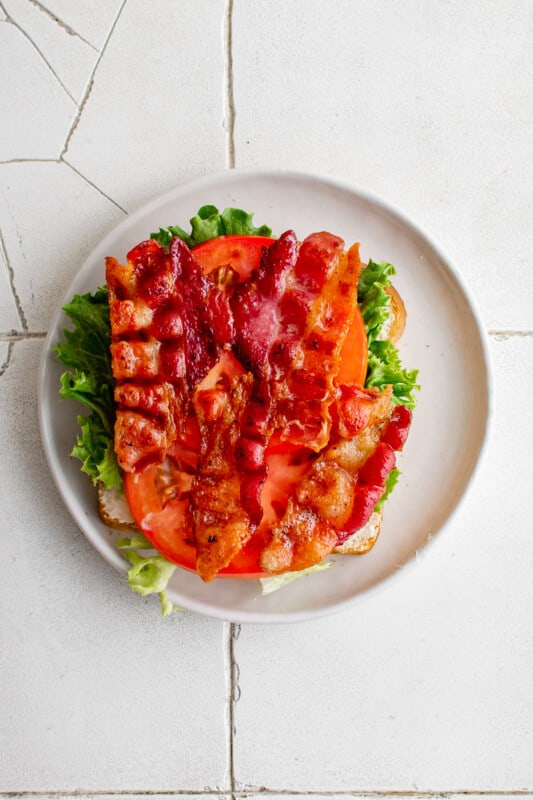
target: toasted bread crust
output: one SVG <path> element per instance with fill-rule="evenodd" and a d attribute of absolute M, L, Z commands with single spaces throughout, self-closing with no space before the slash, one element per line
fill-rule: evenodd
<path fill-rule="evenodd" d="M 98 510 L 99 515 L 104 524 L 116 530 L 120 530 L 137 531 L 138 529 L 134 521 L 130 510 L 124 495 L 116 489 L 106 489 L 103 483 L 99 482 L 97 486 Z"/>
<path fill-rule="evenodd" d="M 405 306 L 401 297 L 397 290 L 391 285 L 385 289 L 390 298 L 390 315 L 380 338 L 384 338 L 390 340 L 393 344 L 397 344 L 403 333 L 406 322 L 406 311 Z"/>
<path fill-rule="evenodd" d="M 370 551 L 376 542 L 381 530 L 383 514 L 382 512 L 374 512 L 365 526 L 350 536 L 343 544 L 336 547 L 332 552 L 344 555 L 359 555 Z"/>

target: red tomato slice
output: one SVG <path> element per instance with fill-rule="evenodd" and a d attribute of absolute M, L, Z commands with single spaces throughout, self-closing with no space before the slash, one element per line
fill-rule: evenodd
<path fill-rule="evenodd" d="M 353 323 L 345 339 L 340 355 L 340 366 L 336 381 L 337 385 L 344 384 L 356 384 L 360 386 L 364 386 L 368 364 L 368 345 L 364 321 L 359 307 L 357 307 Z"/>
<path fill-rule="evenodd" d="M 138 475 L 125 474 L 124 482 L 126 498 L 138 526 L 159 552 L 169 560 L 190 571 L 196 571 L 196 550 L 192 537 L 187 511 L 189 501 L 187 493 L 190 488 L 196 465 L 199 442 L 197 427 L 191 423 L 187 445 L 174 445 L 163 465 L 150 465 Z M 309 451 L 291 446 L 274 437 L 267 451 L 268 477 L 262 492 L 264 515 L 262 523 L 250 541 L 229 566 L 220 572 L 221 577 L 256 578 L 264 576 L 259 567 L 259 556 L 265 544 L 268 529 L 283 513 L 296 484 L 313 462 Z M 206 273 L 229 264 L 244 281 L 259 264 L 264 248 L 270 246 L 274 239 L 257 236 L 222 236 L 197 246 L 193 252 Z M 364 324 L 358 308 L 355 319 L 342 350 L 340 369 L 337 382 L 364 384 L 367 366 L 367 344 Z M 231 355 L 225 354 L 205 379 L 206 386 L 216 381 L 223 370 L 231 375 L 243 369 Z"/>
<path fill-rule="evenodd" d="M 242 280 L 246 280 L 254 269 L 259 266 L 263 249 L 270 246 L 275 240 L 270 237 L 229 235 L 220 237 L 204 242 L 194 248 L 194 255 L 207 273 L 222 266 L 229 265 L 237 272 Z"/>
<path fill-rule="evenodd" d="M 158 551 L 170 561 L 190 571 L 196 572 L 196 548 L 192 538 L 189 519 L 187 513 L 188 495 L 197 461 L 197 450 L 177 444 L 172 448 L 163 464 L 149 466 L 138 475 L 125 474 L 124 483 L 126 498 L 138 526 Z M 300 451 L 297 458 L 296 453 L 274 454 L 267 456 L 269 472 L 262 494 L 264 513 L 263 522 L 252 538 L 230 565 L 219 573 L 221 577 L 258 578 L 264 576 L 259 567 L 259 556 L 267 541 L 266 534 L 271 526 L 283 513 L 296 484 L 311 465 L 310 451 Z"/>

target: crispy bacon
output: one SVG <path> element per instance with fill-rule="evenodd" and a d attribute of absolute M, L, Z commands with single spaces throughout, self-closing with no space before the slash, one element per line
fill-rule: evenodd
<path fill-rule="evenodd" d="M 360 264 L 357 246 L 345 254 L 343 240 L 328 233 L 311 234 L 298 248 L 295 232 L 287 231 L 264 254 L 259 269 L 246 281 L 237 286 L 231 301 L 236 330 L 234 347 L 238 357 L 256 378 L 246 414 L 246 423 L 237 444 L 237 464 L 247 473 L 243 483 L 243 503 L 257 525 L 261 518 L 260 492 L 266 478 L 265 451 L 274 428 L 280 429 L 280 438 L 297 446 L 305 446 L 318 452 L 327 444 L 331 420 L 329 408 L 334 396 L 334 383 L 343 343 L 354 317 Z"/>
<path fill-rule="evenodd" d="M 228 388 L 222 387 L 200 390 L 195 394 L 193 402 L 200 427 L 201 439 L 200 455 L 195 477 L 192 484 L 190 509 L 197 551 L 197 570 L 204 581 L 211 581 L 239 552 L 255 531 L 241 502 L 241 481 L 236 466 L 234 450 L 240 427 L 240 419 L 248 400 L 252 378 L 248 373 L 235 378 Z"/>
<path fill-rule="evenodd" d="M 366 422 L 358 433 L 346 439 L 338 432 L 347 428 L 346 412 L 351 420 L 354 416 L 354 400 L 348 408 L 344 400 L 347 392 L 340 387 L 337 394 L 337 441 L 325 449 L 299 483 L 282 519 L 273 526 L 271 541 L 267 544 L 260 557 L 261 566 L 266 572 L 273 573 L 303 569 L 319 562 L 332 552 L 335 547 L 367 522 L 377 502 L 383 493 L 387 474 L 394 465 L 394 453 L 389 444 L 379 442 L 393 413 L 390 387 L 379 394 L 374 390 L 359 390 L 359 401 L 364 410 L 358 417 Z"/>
<path fill-rule="evenodd" d="M 233 338 L 233 323 L 227 295 L 213 284 L 204 274 L 201 267 L 185 244 L 177 238 L 172 241 L 168 252 L 153 240 L 143 242 L 129 252 L 126 265 L 121 265 L 115 258 L 106 258 L 106 278 L 109 292 L 112 341 L 111 348 L 113 374 L 116 382 L 115 399 L 118 407 L 115 429 L 115 449 L 120 466 L 126 471 L 136 471 L 153 462 L 161 462 L 176 438 L 184 440 L 189 406 L 189 393 L 202 379 L 218 359 L 221 348 L 230 346 Z"/>
<path fill-rule="evenodd" d="M 344 240 L 325 232 L 309 235 L 298 248 L 294 232 L 288 231 L 265 252 L 260 268 L 245 282 L 238 286 L 231 303 L 236 325 L 235 350 L 244 364 L 259 380 L 268 382 L 275 407 L 273 421 L 281 431 L 281 439 L 297 446 L 307 446 L 319 452 L 328 441 L 330 424 L 329 407 L 334 398 L 333 385 L 339 366 L 341 349 L 355 314 L 359 272 L 361 267 L 357 247 L 344 254 Z"/>
<path fill-rule="evenodd" d="M 234 331 L 233 321 L 226 293 L 217 288 L 205 274 L 184 241 L 176 237 L 172 240 L 169 251 L 172 270 L 178 281 L 178 299 L 180 315 L 183 322 L 185 359 L 188 385 L 191 389 L 198 384 L 218 360 L 219 349 L 232 344 Z"/>
<path fill-rule="evenodd" d="M 391 386 L 382 392 L 341 383 L 341 353 L 357 311 L 357 288 L 361 266 L 357 244 L 345 253 L 343 240 L 326 232 L 312 234 L 299 246 L 293 231 L 288 231 L 265 250 L 259 268 L 240 284 L 233 275 L 206 276 L 193 254 L 180 239 L 173 239 L 167 251 L 150 239 L 130 251 L 126 265 L 106 259 L 112 335 L 111 347 L 117 412 L 114 443 L 120 466 L 127 471 L 139 471 L 145 464 L 161 462 L 175 441 L 185 442 L 191 416 L 199 434 L 199 457 L 189 495 L 188 515 L 197 551 L 197 572 L 208 582 L 233 561 L 259 526 L 261 535 L 270 528 L 270 537 L 260 556 L 261 569 L 270 573 L 300 570 L 319 562 L 366 522 L 385 489 L 386 478 L 395 463 L 394 451 L 402 448 L 410 422 L 408 409 L 392 409 Z M 276 492 L 273 480 L 265 485 L 268 473 L 266 453 L 284 452 L 294 450 L 296 460 L 289 488 Z"/>
<path fill-rule="evenodd" d="M 231 302 L 236 331 L 235 338 L 235 351 L 242 363 L 256 378 L 269 381 L 271 377 L 270 355 L 275 341 L 282 335 L 281 330 L 282 322 L 280 308 L 280 302 L 286 290 L 288 277 L 294 274 L 298 253 L 296 237 L 293 231 L 287 231 L 265 251 L 259 269 L 251 275 L 249 279 L 237 286 Z"/>
<path fill-rule="evenodd" d="M 293 350 L 291 369 L 284 381 L 276 383 L 276 402 L 277 424 L 281 429 L 281 439 L 296 445 L 309 447 L 317 453 L 328 444 L 331 425 L 330 406 L 335 398 L 335 379 L 339 369 L 342 346 L 353 321 L 357 306 L 357 287 L 361 266 L 357 245 L 344 254 L 342 240 L 327 234 L 315 234 L 304 241 L 300 250 L 296 271 L 302 285 L 320 291 L 308 310 L 304 331 Z"/>
<path fill-rule="evenodd" d="M 273 414 L 272 395 L 272 370 L 269 356 L 276 338 L 280 336 L 281 323 L 279 305 L 286 288 L 287 279 L 293 273 L 298 253 L 296 237 L 293 231 L 287 231 L 264 252 L 259 269 L 254 272 L 247 281 L 237 285 L 231 301 L 231 306 L 235 323 L 235 350 L 242 363 L 254 375 L 254 381 L 244 415 L 235 451 L 237 465 L 242 475 L 241 492 L 241 501 L 256 526 L 260 523 L 262 516 L 261 491 L 267 476 L 265 453 L 271 433 L 271 423 Z"/>

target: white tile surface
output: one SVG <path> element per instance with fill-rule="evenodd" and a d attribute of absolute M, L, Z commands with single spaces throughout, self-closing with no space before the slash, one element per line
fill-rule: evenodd
<path fill-rule="evenodd" d="M 66 158 L 124 208 L 131 211 L 150 198 L 196 176 L 223 170 L 225 166 L 225 135 L 222 127 L 223 113 L 222 91 L 223 81 L 222 36 L 223 0 L 187 0 L 178 4 L 168 0 L 158 3 L 157 13 L 147 15 L 147 5 L 141 0 L 129 0 L 117 24 L 115 31 L 96 74 L 93 88 L 81 119 L 70 142 Z"/>
<path fill-rule="evenodd" d="M 11 420 L 3 438 L 3 468 L 0 474 L 2 533 L 0 644 L 0 704 L 3 720 L 0 732 L 2 759 L 0 786 L 3 791 L 148 788 L 173 789 L 178 786 L 199 790 L 221 786 L 225 779 L 225 694 L 223 625 L 203 618 L 177 614 L 167 621 L 160 618 L 157 600 L 143 600 L 131 592 L 117 573 L 102 560 L 72 523 L 54 487 L 35 433 L 38 424 L 35 393 L 27 390 L 35 375 L 42 342 L 17 342 L 10 365 L 0 379 L 0 418 Z"/>
<path fill-rule="evenodd" d="M 0 176 L 0 227 L 13 275 L 0 257 L 0 552 L 0 800 L 11 792 L 37 792 L 42 798 L 123 797 L 229 798 L 233 790 L 252 800 L 306 797 L 343 800 L 360 791 L 362 800 L 447 792 L 449 800 L 514 797 L 533 792 L 533 763 L 532 492 L 530 396 L 533 390 L 533 274 L 530 267 L 533 103 L 531 31 L 533 8 L 529 2 L 409 0 L 405 3 L 293 0 L 268 7 L 256 0 L 160 0 L 155 5 L 139 0 L 5 0 L 11 23 L 0 8 L 0 157 Z M 236 166 L 279 166 L 335 174 L 380 194 L 408 212 L 445 246 L 476 293 L 488 329 L 515 333 L 490 338 L 495 370 L 494 417 L 489 451 L 468 500 L 446 533 L 404 575 L 341 615 L 292 627 L 242 628 L 234 646 L 235 705 L 229 714 L 230 627 L 191 615 L 160 619 L 157 600 L 137 598 L 80 534 L 66 511 L 46 468 L 37 425 L 36 377 L 43 333 L 73 276 L 91 249 L 124 215 L 153 196 L 185 180 L 223 169 L 231 160 L 231 115 L 223 122 L 233 95 Z M 106 47 L 76 125 L 77 107 L 54 76 L 50 65 L 76 99 L 83 96 L 99 51 Z M 226 12 L 233 9 L 229 59 Z M 18 316 L 13 286 L 30 332 Z"/>
<path fill-rule="evenodd" d="M 264 34 L 265 10 L 261 0 L 235 0 L 234 45 L 236 166 L 260 164 L 331 173 L 357 183 L 399 205 L 442 242 L 471 284 L 490 328 L 527 329 L 533 327 L 529 301 L 508 289 L 509 283 L 520 285 L 528 269 L 529 252 L 520 245 L 530 237 L 533 160 L 529 156 L 533 116 L 532 50 L 529 43 L 533 6 L 520 0 L 500 4 L 487 0 L 471 4 L 433 0 L 392 4 L 386 0 L 364 3 L 296 0 L 276 5 L 276 13 L 268 15 L 268 35 Z"/>
<path fill-rule="evenodd" d="M 0 71 L 2 78 L 0 85 L 0 161 L 15 159 L 35 159 L 58 158 L 68 131 L 76 112 L 76 106 L 32 44 L 16 26 L 6 21 L 0 25 Z"/>
<path fill-rule="evenodd" d="M 533 713 L 530 686 L 533 638 L 530 613 L 533 597 L 531 577 L 531 529 L 528 521 L 533 513 L 530 470 L 516 466 L 525 463 L 533 431 L 528 398 L 533 390 L 533 376 L 524 376 L 524 364 L 531 360 L 531 339 L 511 338 L 492 343 L 496 378 L 494 433 L 486 458 L 471 495 L 452 526 L 409 572 L 343 614 L 294 628 L 244 626 L 236 644 L 240 697 L 236 705 L 236 774 L 238 785 L 303 790 L 371 790 L 432 791 L 518 789 L 532 785 L 531 736 Z"/>
<path fill-rule="evenodd" d="M 44 331 L 74 276 L 89 253 L 108 231 L 123 218 L 123 213 L 63 163 L 25 163 L 0 166 L 0 222 L 8 255 L 14 270 L 17 290 L 30 330 Z"/>
<path fill-rule="evenodd" d="M 97 51 L 59 25 L 47 14 L 28 0 L 3 0 L 3 5 L 9 15 L 22 29 L 40 52 L 43 58 L 69 93 L 74 101 L 80 102 L 82 98 L 98 55 Z"/>

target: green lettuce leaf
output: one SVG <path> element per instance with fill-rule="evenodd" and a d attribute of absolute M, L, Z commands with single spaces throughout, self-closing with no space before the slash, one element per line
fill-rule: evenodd
<path fill-rule="evenodd" d="M 179 226 L 170 226 L 151 233 L 150 237 L 156 240 L 162 247 L 168 247 L 173 237 L 180 237 L 190 248 L 209 240 L 224 235 L 246 235 L 271 236 L 272 230 L 266 225 L 255 227 L 252 221 L 254 215 L 237 208 L 227 208 L 221 213 L 213 205 L 204 205 L 190 221 L 191 230 L 189 234 Z"/>
<path fill-rule="evenodd" d="M 389 341 L 376 340 L 369 345 L 368 369 L 365 387 L 376 387 L 381 389 L 390 384 L 393 392 L 393 402 L 397 405 L 404 405 L 411 409 L 415 408 L 416 402 L 414 392 L 420 388 L 417 382 L 418 370 L 407 370 L 402 364 L 396 347 Z"/>
<path fill-rule="evenodd" d="M 154 594 L 159 594 L 162 616 L 167 616 L 174 611 L 183 611 L 169 600 L 166 591 L 169 581 L 177 567 L 155 551 L 156 555 L 141 555 L 137 550 L 150 550 L 154 553 L 154 548 L 148 540 L 142 535 L 137 535 L 133 537 L 120 539 L 116 543 L 116 547 L 121 550 L 125 550 L 124 557 L 132 564 L 128 572 L 128 584 L 132 590 L 143 596 Z"/>
<path fill-rule="evenodd" d="M 384 504 L 398 482 L 401 473 L 398 468 L 394 467 L 389 474 L 387 478 L 385 488 L 385 492 L 376 505 L 374 511 L 377 512 L 381 511 Z"/>
<path fill-rule="evenodd" d="M 87 416 L 81 415 L 77 417 L 81 432 L 71 452 L 71 456 L 79 459 L 82 463 L 81 470 L 87 474 L 95 485 L 100 481 L 108 488 L 115 488 L 119 489 L 123 486 L 122 474 L 117 462 L 113 446 L 113 438 L 108 429 L 103 427 L 100 416 L 94 412 Z"/>
<path fill-rule="evenodd" d="M 322 571 L 332 566 L 332 562 L 322 562 L 320 563 L 299 571 L 288 572 L 266 578 L 259 579 L 263 595 L 269 594 L 307 575 Z"/>
<path fill-rule="evenodd" d="M 358 286 L 358 301 L 365 325 L 369 345 L 378 337 L 383 326 L 389 317 L 390 309 L 390 298 L 385 290 L 390 284 L 389 277 L 396 272 L 392 264 L 385 262 L 375 263 L 370 259 L 367 266 L 362 270 Z"/>
<path fill-rule="evenodd" d="M 111 339 L 107 287 L 99 287 L 94 294 L 75 295 L 70 303 L 62 307 L 74 326 L 72 330 L 64 330 L 64 340 L 53 349 L 58 359 L 69 368 L 60 378 L 60 398 L 74 400 L 86 406 L 92 412 L 87 416 L 77 416 L 81 431 L 70 455 L 82 461 L 82 470 L 90 476 L 94 484 L 100 481 L 108 488 L 122 487 L 122 478 L 113 447 L 113 430 L 115 415 L 110 348 Z"/>
<path fill-rule="evenodd" d="M 414 392 L 420 388 L 417 382 L 418 370 L 407 370 L 401 363 L 398 350 L 392 342 L 379 339 L 382 329 L 390 314 L 390 298 L 385 290 L 390 284 L 390 276 L 395 274 L 395 268 L 388 262 L 375 262 L 370 259 L 367 266 L 362 270 L 358 287 L 358 301 L 366 328 L 369 349 L 368 368 L 365 386 L 369 388 L 375 387 L 381 389 L 390 384 L 393 392 L 393 403 L 404 405 L 412 409 L 416 403 Z"/>
<path fill-rule="evenodd" d="M 379 339 L 383 327 L 390 315 L 390 298 L 385 289 L 391 284 L 390 277 L 396 273 L 394 266 L 387 262 L 375 262 L 370 259 L 367 266 L 361 271 L 358 287 L 358 301 L 365 325 L 368 342 L 368 366 L 365 387 L 383 389 L 388 385 L 392 385 L 393 401 L 396 405 L 404 405 L 413 410 L 416 404 L 415 391 L 421 389 L 417 382 L 418 370 L 408 370 L 402 364 L 398 350 L 392 342 Z M 384 494 L 375 506 L 375 511 L 380 511 L 398 482 L 401 472 L 395 467 L 388 475 Z"/>

